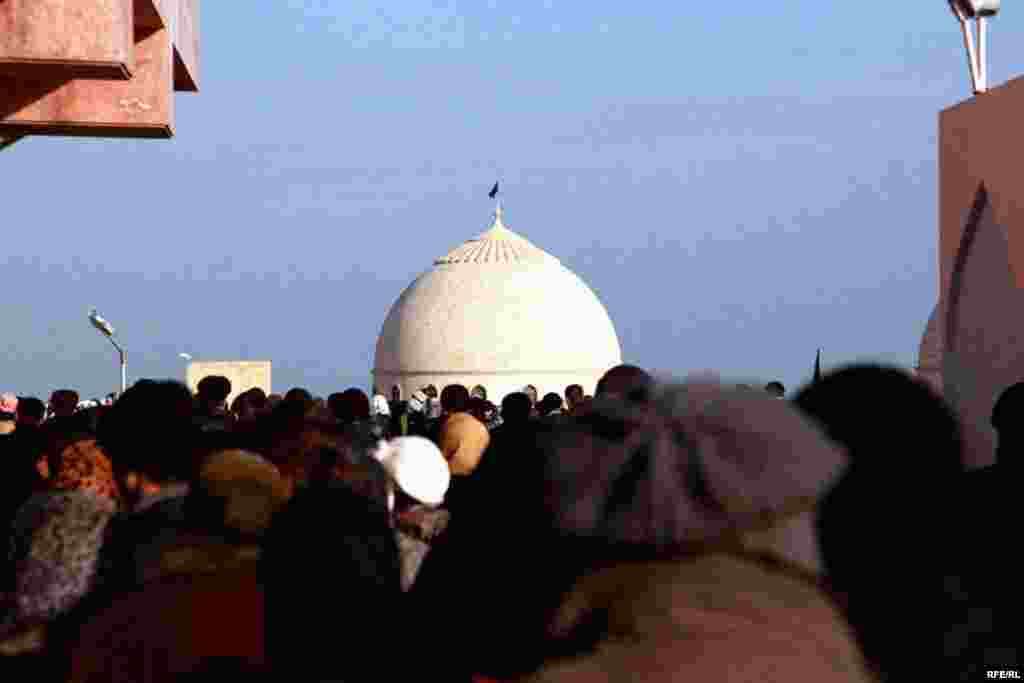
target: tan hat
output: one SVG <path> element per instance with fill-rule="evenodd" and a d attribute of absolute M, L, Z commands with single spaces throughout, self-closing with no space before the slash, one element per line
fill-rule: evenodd
<path fill-rule="evenodd" d="M 442 426 L 439 442 L 441 451 L 449 465 L 452 475 L 468 475 L 477 467 L 490 441 L 490 435 L 485 425 L 468 413 L 460 413 L 450 415 Z"/>
<path fill-rule="evenodd" d="M 221 498 L 227 501 L 224 514 L 226 526 L 247 533 L 260 533 L 267 527 L 273 514 L 290 496 L 290 487 L 275 466 L 260 456 L 243 450 L 225 450 L 214 453 L 206 460 L 200 470 L 199 481 L 203 494 L 215 498 Z"/>

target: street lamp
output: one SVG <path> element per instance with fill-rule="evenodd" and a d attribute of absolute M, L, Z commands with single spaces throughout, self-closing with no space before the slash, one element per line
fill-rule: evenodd
<path fill-rule="evenodd" d="M 106 337 L 107 337 L 119 353 L 121 374 L 121 395 L 126 391 L 126 350 L 119 344 L 115 338 L 115 331 L 111 324 L 103 318 L 99 316 L 96 309 L 92 308 L 88 316 L 91 324 Z"/>
<path fill-rule="evenodd" d="M 949 5 L 960 24 L 967 53 L 974 94 L 985 92 L 988 88 L 987 47 L 986 23 L 988 18 L 994 16 L 1000 11 L 1001 0 L 948 0 Z M 975 47 L 973 36 L 967 22 L 972 19 L 977 21 L 977 47 Z"/>

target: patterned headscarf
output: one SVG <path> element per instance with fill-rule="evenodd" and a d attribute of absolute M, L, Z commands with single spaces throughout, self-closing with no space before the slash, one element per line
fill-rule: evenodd
<path fill-rule="evenodd" d="M 116 503 L 108 497 L 82 490 L 78 491 L 41 493 L 33 496 L 20 508 L 13 523 L 9 558 L 15 573 L 16 620 L 20 621 L 52 619 L 69 610 L 90 591 L 96 579 L 99 562 L 99 553 L 107 526 L 116 511 Z"/>
<path fill-rule="evenodd" d="M 96 495 L 110 499 L 116 503 L 121 500 L 121 494 L 114 475 L 111 461 L 103 452 L 93 438 L 74 442 L 65 448 L 60 454 L 57 465 L 57 470 L 52 479 L 52 488 L 57 491 L 88 491 Z"/>

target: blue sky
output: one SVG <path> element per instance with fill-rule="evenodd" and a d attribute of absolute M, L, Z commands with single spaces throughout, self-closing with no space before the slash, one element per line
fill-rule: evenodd
<path fill-rule="evenodd" d="M 85 320 L 94 305 L 119 328 L 130 351 L 129 376 L 184 377 L 180 351 L 205 359 L 271 359 L 277 391 L 301 384 L 319 393 L 367 383 L 377 334 L 392 300 L 436 257 L 487 227 L 493 207 L 485 194 L 497 177 L 502 181 L 507 223 L 581 275 L 603 299 L 618 329 L 626 360 L 673 375 L 712 368 L 735 378 L 781 379 L 791 388 L 808 378 L 817 346 L 826 366 L 866 358 L 910 365 L 936 293 L 936 112 L 967 96 L 969 84 L 958 28 L 945 2 L 894 3 L 888 16 L 871 16 L 851 2 L 738 3 L 717 13 L 679 2 L 344 2 L 285 0 L 261 3 L 204 2 L 202 93 L 177 95 L 176 137 L 170 141 L 27 139 L 0 154 L 4 241 L 0 262 L 6 279 L 0 389 L 41 395 L 66 384 L 94 396 L 116 388 L 116 354 Z M 991 81 L 998 84 L 1024 71 L 1024 13 L 1010 5 L 992 24 Z"/>

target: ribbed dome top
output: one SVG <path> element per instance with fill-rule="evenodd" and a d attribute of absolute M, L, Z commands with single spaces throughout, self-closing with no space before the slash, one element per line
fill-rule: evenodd
<path fill-rule="evenodd" d="M 381 391 L 396 387 L 405 396 L 431 383 L 439 388 L 455 383 L 469 387 L 480 383 L 496 400 L 529 384 L 560 392 L 568 385 L 578 383 L 590 392 L 606 370 L 621 363 L 621 348 L 611 318 L 594 292 L 576 275 L 555 258 L 504 226 L 500 206 L 491 229 L 447 254 L 419 276 L 400 294 L 385 318 L 375 350 L 374 379 Z"/>
<path fill-rule="evenodd" d="M 435 265 L 465 263 L 485 264 L 490 263 L 524 263 L 552 261 L 558 263 L 557 259 L 534 245 L 526 239 L 506 227 L 503 222 L 502 210 L 499 205 L 495 214 L 495 219 L 490 229 L 477 237 L 466 242 L 435 261 Z"/>

